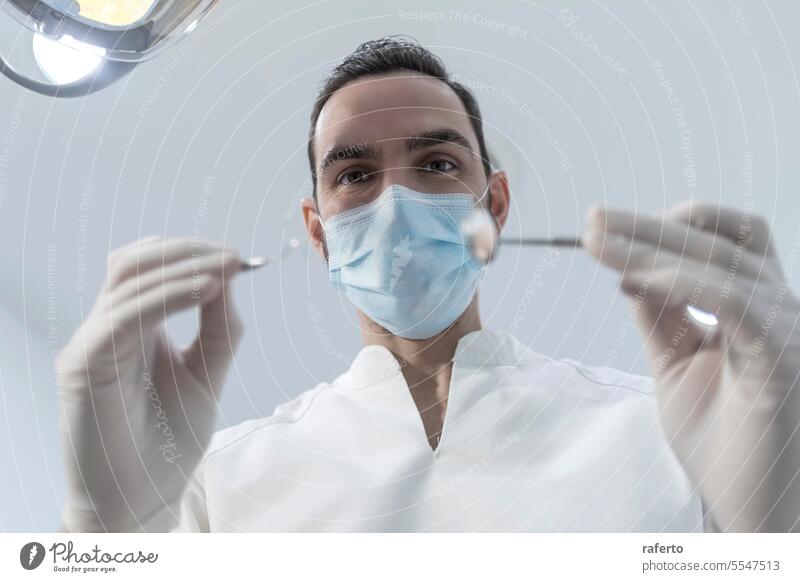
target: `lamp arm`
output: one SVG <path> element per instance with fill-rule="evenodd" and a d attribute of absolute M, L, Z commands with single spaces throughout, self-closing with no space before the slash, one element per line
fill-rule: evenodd
<path fill-rule="evenodd" d="M 82 97 L 101 90 L 131 72 L 138 63 L 106 60 L 92 73 L 85 77 L 67 84 L 61 85 L 41 82 L 24 75 L 17 71 L 0 54 L 0 73 L 16 83 L 34 92 L 53 97 L 61 97 L 65 98 Z"/>

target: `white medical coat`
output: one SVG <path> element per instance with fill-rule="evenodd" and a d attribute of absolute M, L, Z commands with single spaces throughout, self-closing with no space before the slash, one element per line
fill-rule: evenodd
<path fill-rule="evenodd" d="M 397 360 L 384 346 L 367 346 L 360 350 L 349 369 L 331 383 L 323 383 L 275 409 L 273 416 L 244 422 L 215 434 L 180 503 L 180 531 L 351 531 L 376 532 L 471 531 L 703 531 L 703 508 L 698 490 L 692 485 L 662 432 L 652 380 L 604 367 L 587 367 L 569 360 L 555 360 L 533 352 L 509 333 L 480 330 L 462 337 L 456 349 L 442 438 L 435 452 L 430 447 L 418 412 Z"/>

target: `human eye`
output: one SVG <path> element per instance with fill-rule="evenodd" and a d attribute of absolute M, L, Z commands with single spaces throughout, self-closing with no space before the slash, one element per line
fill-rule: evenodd
<path fill-rule="evenodd" d="M 337 180 L 337 184 L 344 186 L 365 182 L 369 177 L 370 174 L 362 170 L 347 170 L 341 174 Z"/>
<path fill-rule="evenodd" d="M 420 169 L 431 174 L 445 174 L 450 172 L 456 168 L 455 164 L 448 160 L 444 159 L 436 159 L 422 165 Z"/>

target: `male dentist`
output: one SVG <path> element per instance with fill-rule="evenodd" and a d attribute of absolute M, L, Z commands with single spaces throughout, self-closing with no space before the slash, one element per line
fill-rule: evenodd
<path fill-rule="evenodd" d="M 216 244 L 150 237 L 111 254 L 106 282 L 91 312 L 58 357 L 57 373 L 62 395 L 62 433 L 70 486 L 62 523 L 65 531 L 800 531 L 800 330 L 800 303 L 790 290 L 763 219 L 735 210 L 691 202 L 655 217 L 602 208 L 590 209 L 582 239 L 586 252 L 621 274 L 621 288 L 632 297 L 655 379 L 553 359 L 533 352 L 510 334 L 482 328 L 477 293 L 485 268 L 470 255 L 458 226 L 477 207 L 486 210 L 501 229 L 510 209 L 508 176 L 490 165 L 478 104 L 469 90 L 452 80 L 439 59 L 412 40 L 390 37 L 363 44 L 331 72 L 314 104 L 307 147 L 315 194 L 301 203 L 310 242 L 327 265 L 332 285 L 355 306 L 364 343 L 347 371 L 278 407 L 270 417 L 254 419 L 212 434 L 219 392 L 244 328 L 225 290 L 240 268 L 237 252 Z M 166 315 L 199 305 L 201 322 L 197 340 L 184 351 L 171 344 L 163 329 Z M 718 315 L 718 327 L 699 326 L 687 314 L 687 305 Z"/>

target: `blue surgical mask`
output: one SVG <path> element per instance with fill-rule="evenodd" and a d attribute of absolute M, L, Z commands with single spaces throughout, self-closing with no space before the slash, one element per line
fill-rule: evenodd
<path fill-rule="evenodd" d="M 328 253 L 330 279 L 334 286 L 368 317 L 395 335 L 410 339 L 427 339 L 446 329 L 463 313 L 472 301 L 485 269 L 471 254 L 461 231 L 461 224 L 474 208 L 475 200 L 471 194 L 430 194 L 420 193 L 400 185 L 391 185 L 372 202 L 335 215 L 323 224 Z"/>

